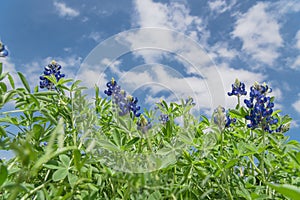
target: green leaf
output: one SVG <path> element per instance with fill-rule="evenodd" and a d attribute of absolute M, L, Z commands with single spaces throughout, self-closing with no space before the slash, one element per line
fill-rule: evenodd
<path fill-rule="evenodd" d="M 2 136 L 6 137 L 7 135 L 5 130 L 1 125 L 0 128 L 0 139 Z"/>
<path fill-rule="evenodd" d="M 33 126 L 32 133 L 33 131 L 33 136 L 36 141 L 38 141 L 43 131 L 43 130 L 42 126 L 38 124 L 34 124 Z"/>
<path fill-rule="evenodd" d="M 49 169 L 65 169 L 61 167 L 56 165 L 48 164 L 44 164 L 43 167 L 45 167 Z"/>
<path fill-rule="evenodd" d="M 54 181 L 58 181 L 62 180 L 66 177 L 68 173 L 68 169 L 65 168 L 61 168 L 57 170 L 53 173 L 52 180 Z"/>
<path fill-rule="evenodd" d="M 63 78 L 59 79 L 59 80 L 57 84 L 60 85 L 62 85 L 68 82 L 71 82 L 72 80 L 73 79 L 68 79 Z"/>
<path fill-rule="evenodd" d="M 238 159 L 233 159 L 229 161 L 225 166 L 226 169 L 230 168 L 234 166 L 235 166 L 235 164 L 240 160 Z"/>
<path fill-rule="evenodd" d="M 73 153 L 74 163 L 77 170 L 80 171 L 80 170 L 82 166 L 80 160 L 81 162 L 81 154 L 79 150 L 77 149 L 73 151 Z"/>
<path fill-rule="evenodd" d="M 37 193 L 37 199 L 41 200 L 45 200 L 46 199 L 43 191 L 41 190 L 40 189 Z"/>
<path fill-rule="evenodd" d="M 75 183 L 77 182 L 78 178 L 77 176 L 71 173 L 68 173 L 68 180 L 72 188 L 73 186 L 74 188 Z"/>
<path fill-rule="evenodd" d="M 55 91 L 53 91 L 49 90 L 51 91 L 39 92 L 34 93 L 35 96 L 42 96 L 53 95 L 57 95 L 59 94 Z"/>
<path fill-rule="evenodd" d="M 1 90 L 5 93 L 7 92 L 7 87 L 5 83 L 4 82 L 0 82 L 0 86 Z"/>
<path fill-rule="evenodd" d="M 120 149 L 118 148 L 119 147 L 110 142 L 105 140 L 99 140 L 99 145 L 104 148 L 108 150 L 115 151 L 120 151 Z"/>
<path fill-rule="evenodd" d="M 82 80 L 76 80 L 71 86 L 71 91 L 73 91 L 78 85 L 81 81 Z"/>
<path fill-rule="evenodd" d="M 30 87 L 25 77 L 21 72 L 17 72 L 24 86 L 28 93 L 29 92 L 30 94 L 31 90 L 30 92 Z"/>
<path fill-rule="evenodd" d="M 298 200 L 300 196 L 300 188 L 292 185 L 286 184 L 278 185 L 280 184 L 275 184 L 267 183 L 267 185 L 268 185 L 275 190 L 280 193 L 287 197 L 292 199 L 293 200 Z"/>
<path fill-rule="evenodd" d="M 1 75 L 3 71 L 3 67 L 1 66 L 4 64 L 0 63 L 0 75 Z"/>
<path fill-rule="evenodd" d="M 59 158 L 62 163 L 65 167 L 69 167 L 70 165 L 70 159 L 67 155 L 63 154 L 58 156 L 60 157 Z"/>
<path fill-rule="evenodd" d="M 147 200 L 157 200 L 162 199 L 162 197 L 159 191 L 156 191 L 151 194 L 149 196 Z"/>
<path fill-rule="evenodd" d="M 239 111 L 235 109 L 230 109 L 230 111 L 229 111 L 232 117 L 237 118 L 243 118 L 244 117 L 242 113 Z"/>
<path fill-rule="evenodd" d="M 41 109 L 41 113 L 45 115 L 49 120 L 50 121 L 54 124 L 57 125 L 57 120 L 49 113 L 47 109 Z"/>
<path fill-rule="evenodd" d="M 0 81 L 2 81 L 8 74 L 8 72 L 7 72 L 5 73 L 4 73 L 0 75 Z"/>
<path fill-rule="evenodd" d="M 4 104 L 8 102 L 8 101 L 12 99 L 15 94 L 15 90 L 14 92 L 13 90 L 8 92 L 2 97 L 4 98 L 3 101 Z"/>
<path fill-rule="evenodd" d="M 2 184 L 6 181 L 8 174 L 8 170 L 7 169 L 4 165 L 0 165 L 0 188 Z"/>
<path fill-rule="evenodd" d="M 136 143 L 136 142 L 140 140 L 140 138 L 138 137 L 136 137 L 134 138 L 127 142 L 129 143 L 126 144 L 126 148 L 130 147 L 131 146 Z"/>
<path fill-rule="evenodd" d="M 14 90 L 15 88 L 15 86 L 14 81 L 11 75 L 9 74 L 8 73 L 8 78 L 11 85 Z"/>

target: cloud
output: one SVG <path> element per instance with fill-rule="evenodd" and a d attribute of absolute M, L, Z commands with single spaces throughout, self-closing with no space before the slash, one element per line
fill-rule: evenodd
<path fill-rule="evenodd" d="M 299 69 L 300 67 L 300 56 L 297 56 L 293 63 L 291 64 L 291 68 L 294 69 Z"/>
<path fill-rule="evenodd" d="M 299 55 L 294 59 L 288 59 L 292 62 L 291 63 L 290 67 L 293 69 L 299 69 L 300 67 L 300 57 Z M 300 50 L 300 31 L 299 29 L 297 33 L 296 33 L 294 41 L 295 41 L 295 48 L 299 50 L 298 51 Z"/>
<path fill-rule="evenodd" d="M 296 46 L 295 47 L 300 50 L 300 29 L 296 34 L 295 38 L 296 40 Z"/>
<path fill-rule="evenodd" d="M 182 32 L 198 40 L 197 33 L 200 33 L 202 38 L 207 36 L 207 32 L 206 32 L 204 23 L 200 17 L 190 15 L 190 10 L 186 5 L 175 2 L 174 3 L 166 4 L 150 1 L 152 0 L 134 0 L 135 12 L 133 26 L 144 27 L 166 28 Z"/>
<path fill-rule="evenodd" d="M 280 15 L 288 13 L 299 12 L 300 10 L 300 4 L 298 0 L 280 0 L 272 3 L 272 6 L 274 6 L 274 10 L 275 10 L 277 15 L 280 14 Z"/>
<path fill-rule="evenodd" d="M 54 1 L 53 4 L 60 17 L 64 17 L 71 18 L 77 17 L 80 13 L 80 12 L 72 8 L 67 6 L 65 3 Z"/>
<path fill-rule="evenodd" d="M 200 17 L 191 15 L 189 9 L 186 5 L 175 2 L 167 4 L 156 2 L 149 0 L 134 0 L 135 12 L 133 18 L 133 26 L 141 28 L 141 29 L 134 32 L 133 31 L 124 37 L 131 49 L 135 49 L 139 47 L 147 48 L 147 51 L 134 51 L 133 54 L 138 57 L 140 56 L 148 63 L 158 62 L 167 56 L 167 52 L 175 53 L 197 65 L 203 65 L 211 60 L 203 51 L 199 52 L 200 43 L 205 46 L 210 35 L 203 20 Z M 197 45 L 193 44 L 187 42 L 187 39 L 181 40 L 185 37 L 189 37 L 189 40 L 193 40 Z M 195 73 L 195 71 L 191 68 L 187 68 L 187 73 Z M 145 29 L 145 27 L 150 28 L 155 28 L 155 30 Z"/>
<path fill-rule="evenodd" d="M 210 47 L 210 51 L 209 53 L 213 60 L 216 61 L 220 60 L 221 58 L 224 62 L 224 60 L 231 60 L 238 56 L 238 54 L 237 50 L 228 47 L 228 43 L 226 42 L 217 42 L 216 44 Z"/>
<path fill-rule="evenodd" d="M 257 61 L 267 64 L 271 66 L 278 57 L 279 57 L 278 48 L 283 45 L 283 41 L 279 31 L 281 25 L 276 21 L 276 17 L 267 11 L 270 5 L 267 3 L 259 2 L 248 10 L 248 11 L 240 16 L 237 20 L 232 35 L 233 38 L 239 38 L 242 42 L 242 49 L 246 55 L 248 55 Z"/>
<path fill-rule="evenodd" d="M 300 115 L 300 99 L 296 101 L 292 104 L 292 106 Z"/>
<path fill-rule="evenodd" d="M 226 12 L 226 11 L 231 9 L 236 3 L 236 0 L 233 0 L 228 3 L 228 1 L 219 0 L 215 0 L 213 1 L 209 1 L 208 4 L 211 10 L 214 11 L 218 13 L 222 13 Z"/>
<path fill-rule="evenodd" d="M 102 41 L 103 40 L 100 32 L 92 32 L 86 37 L 93 40 L 98 43 Z"/>

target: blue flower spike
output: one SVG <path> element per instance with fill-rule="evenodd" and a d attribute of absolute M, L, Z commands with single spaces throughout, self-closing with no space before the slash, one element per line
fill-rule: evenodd
<path fill-rule="evenodd" d="M 273 102 L 273 98 L 266 96 L 273 91 L 272 90 L 266 83 L 264 83 L 260 85 L 259 83 L 255 82 L 253 86 L 250 89 L 250 99 L 245 99 L 244 102 L 249 109 L 249 115 L 246 116 L 246 119 L 250 121 L 250 123 L 246 125 L 250 128 L 254 129 L 260 127 L 265 131 L 271 133 L 276 132 L 280 132 L 280 128 L 274 129 L 276 130 L 271 129 L 271 126 L 276 124 L 278 123 L 278 119 L 273 116 L 272 117 L 274 104 Z"/>
<path fill-rule="evenodd" d="M 236 79 L 234 84 L 232 84 L 232 91 L 227 93 L 229 94 L 227 95 L 232 96 L 238 96 L 247 95 L 247 93 L 245 89 L 245 84 L 241 82 L 237 79 Z"/>
<path fill-rule="evenodd" d="M 7 49 L 6 49 L 4 44 L 0 41 L 0 57 L 7 57 L 8 56 L 8 52 Z"/>
<path fill-rule="evenodd" d="M 162 124 L 166 124 L 169 120 L 169 116 L 166 114 L 161 114 L 159 118 L 159 120 Z"/>
<path fill-rule="evenodd" d="M 230 118 L 229 114 L 225 112 L 225 108 L 221 106 L 217 106 L 219 107 L 216 110 L 215 108 L 214 115 L 214 123 L 218 126 L 220 130 L 223 130 L 225 126 L 225 128 L 226 128 L 230 126 L 230 124 L 235 122 L 237 120 L 234 118 Z"/>
<path fill-rule="evenodd" d="M 236 79 L 234 84 L 232 84 L 232 91 L 227 93 L 229 97 L 230 96 L 236 96 L 238 100 L 237 108 L 241 107 L 240 106 L 240 97 L 244 95 L 247 95 L 247 91 L 245 89 L 245 84 L 241 82 L 237 79 Z"/>
<path fill-rule="evenodd" d="M 113 104 L 117 105 L 119 109 L 119 115 L 122 116 L 123 116 L 131 112 L 134 114 L 134 117 L 138 117 L 142 114 L 137 112 L 140 110 L 140 106 L 137 106 L 138 100 L 136 97 L 132 97 L 131 95 L 126 96 L 126 92 L 123 90 L 121 88 L 117 83 L 113 77 L 111 80 L 112 81 L 107 82 L 106 86 L 109 88 L 103 92 L 108 96 L 111 96 Z"/>
<path fill-rule="evenodd" d="M 150 128 L 152 127 L 151 121 L 149 119 L 145 118 L 145 116 L 144 115 L 140 115 L 140 117 L 137 123 L 137 129 L 139 130 L 143 132 L 141 133 L 147 133 Z"/>
<path fill-rule="evenodd" d="M 190 106 L 188 105 L 194 106 L 197 104 L 193 102 L 195 101 L 194 100 L 190 95 L 185 101 L 185 105 L 186 105 Z"/>
<path fill-rule="evenodd" d="M 61 70 L 62 67 L 54 60 L 52 60 L 51 63 L 44 67 L 44 70 L 43 75 L 40 76 L 40 87 L 41 89 L 46 88 L 49 90 L 51 90 L 55 89 L 55 87 L 53 83 L 46 78 L 48 76 L 54 75 L 56 79 L 56 81 L 58 81 L 62 78 L 65 77 L 65 74 L 61 74 L 60 70 Z"/>

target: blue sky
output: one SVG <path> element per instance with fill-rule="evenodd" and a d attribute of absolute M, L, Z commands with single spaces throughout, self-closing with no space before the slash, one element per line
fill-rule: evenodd
<path fill-rule="evenodd" d="M 44 66 L 54 59 L 63 66 L 62 72 L 69 78 L 80 78 L 87 87 L 92 88 L 97 83 L 103 91 L 105 84 L 112 76 L 119 81 L 123 88 L 139 98 L 142 106 L 151 107 L 162 98 L 170 102 L 191 96 L 195 99 L 197 106 L 194 113 L 207 114 L 219 104 L 229 108 L 235 105 L 237 99 L 225 96 L 235 79 L 239 78 L 249 88 L 255 81 L 268 83 L 273 89 L 273 94 L 276 98 L 275 108 L 281 109 L 283 114 L 289 114 L 294 120 L 288 134 L 293 139 L 300 140 L 299 130 L 300 122 L 300 87 L 298 83 L 300 72 L 300 2 L 296 0 L 264 1 L 210 0 L 175 0 L 171 1 L 145 0 L 105 0 L 75 1 L 49 0 L 45 1 L 35 0 L 24 1 L 6 0 L 1 2 L 0 39 L 7 47 L 10 53 L 9 57 L 0 59 L 5 69 L 13 74 L 19 70 L 27 76 L 32 86 L 37 85 Z"/>

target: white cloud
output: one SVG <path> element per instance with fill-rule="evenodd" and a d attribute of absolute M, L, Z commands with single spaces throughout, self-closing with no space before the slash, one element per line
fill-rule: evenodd
<path fill-rule="evenodd" d="M 210 52 L 209 53 L 213 60 L 216 60 L 220 58 L 225 59 L 231 60 L 237 56 L 238 56 L 238 52 L 235 49 L 231 48 L 228 47 L 228 43 L 224 42 L 219 42 L 210 48 Z"/>
<path fill-rule="evenodd" d="M 66 47 L 62 49 L 66 52 L 71 52 L 73 50 L 69 47 Z"/>
<path fill-rule="evenodd" d="M 290 63 L 290 67 L 293 69 L 300 69 L 300 55 L 296 56 L 298 57 L 293 58 L 289 58 L 288 60 Z M 300 50 L 300 31 L 299 29 L 297 33 L 296 33 L 294 41 L 295 43 L 294 47 L 299 50 Z"/>
<path fill-rule="evenodd" d="M 72 8 L 67 6 L 65 3 L 54 1 L 53 4 L 60 17 L 64 17 L 71 18 L 78 16 L 80 13 L 80 12 Z"/>
<path fill-rule="evenodd" d="M 276 11 L 277 15 L 280 14 L 284 14 L 288 13 L 299 12 L 300 10 L 300 4 L 299 0 L 281 0 L 273 2 L 274 10 Z"/>
<path fill-rule="evenodd" d="M 291 68 L 294 69 L 300 69 L 300 56 L 297 56 L 293 63 L 291 64 Z"/>
<path fill-rule="evenodd" d="M 102 41 L 102 37 L 100 32 L 92 32 L 86 37 L 93 40 L 98 43 Z"/>
<path fill-rule="evenodd" d="M 276 17 L 267 11 L 269 4 L 261 2 L 251 8 L 244 14 L 243 14 L 237 19 L 235 28 L 231 35 L 235 38 L 236 37 L 241 39 L 243 43 L 242 49 L 246 54 L 251 56 L 254 59 L 263 63 L 270 65 L 279 57 L 278 48 L 283 45 L 283 41 L 279 31 L 281 25 L 276 21 Z"/>
<path fill-rule="evenodd" d="M 300 29 L 296 34 L 296 38 L 295 36 L 296 42 L 296 48 L 300 49 Z"/>
<path fill-rule="evenodd" d="M 299 128 L 300 124 L 299 126 L 299 120 L 292 120 L 290 126 L 291 130 L 293 128 Z"/>
<path fill-rule="evenodd" d="M 206 45 L 209 35 L 209 31 L 205 28 L 206 26 L 201 18 L 190 15 L 190 10 L 186 5 L 175 2 L 169 4 L 165 4 L 151 1 L 152 0 L 135 0 L 134 3 L 136 12 L 133 18 L 133 25 L 142 28 L 136 31 L 132 31 L 122 38 L 124 40 L 128 42 L 128 45 L 131 45 L 131 49 L 136 50 L 139 46 L 139 51 L 134 51 L 133 54 L 137 56 L 141 56 L 145 61 L 147 63 L 159 62 L 163 58 L 167 56 L 167 52 L 174 53 L 182 58 L 199 66 L 211 61 L 209 57 L 203 50 L 199 51 L 200 45 Z M 187 74 L 195 73 L 195 70 L 191 68 L 187 68 Z M 142 29 L 146 27 L 149 28 L 156 28 L 154 29 Z M 147 48 L 147 51 L 143 51 L 144 48 Z"/>
<path fill-rule="evenodd" d="M 213 1 L 209 1 L 208 4 L 211 10 L 214 11 L 218 13 L 222 13 L 228 11 L 226 10 L 230 10 L 236 3 L 236 0 L 229 1 L 219 0 L 215 0 Z"/>
<path fill-rule="evenodd" d="M 135 0 L 134 2 L 136 13 L 133 24 L 139 27 L 149 27 L 162 28 L 166 28 L 182 32 L 194 38 L 195 39 L 199 39 L 194 33 L 200 33 L 201 37 L 200 39 L 206 37 L 207 33 L 204 27 L 205 27 L 201 18 L 194 16 L 190 15 L 190 10 L 186 6 L 186 5 L 175 2 L 169 4 L 165 4 L 157 2 L 153 2 L 152 0 Z"/>
<path fill-rule="evenodd" d="M 300 99 L 298 100 L 292 104 L 292 106 L 300 115 Z"/>

